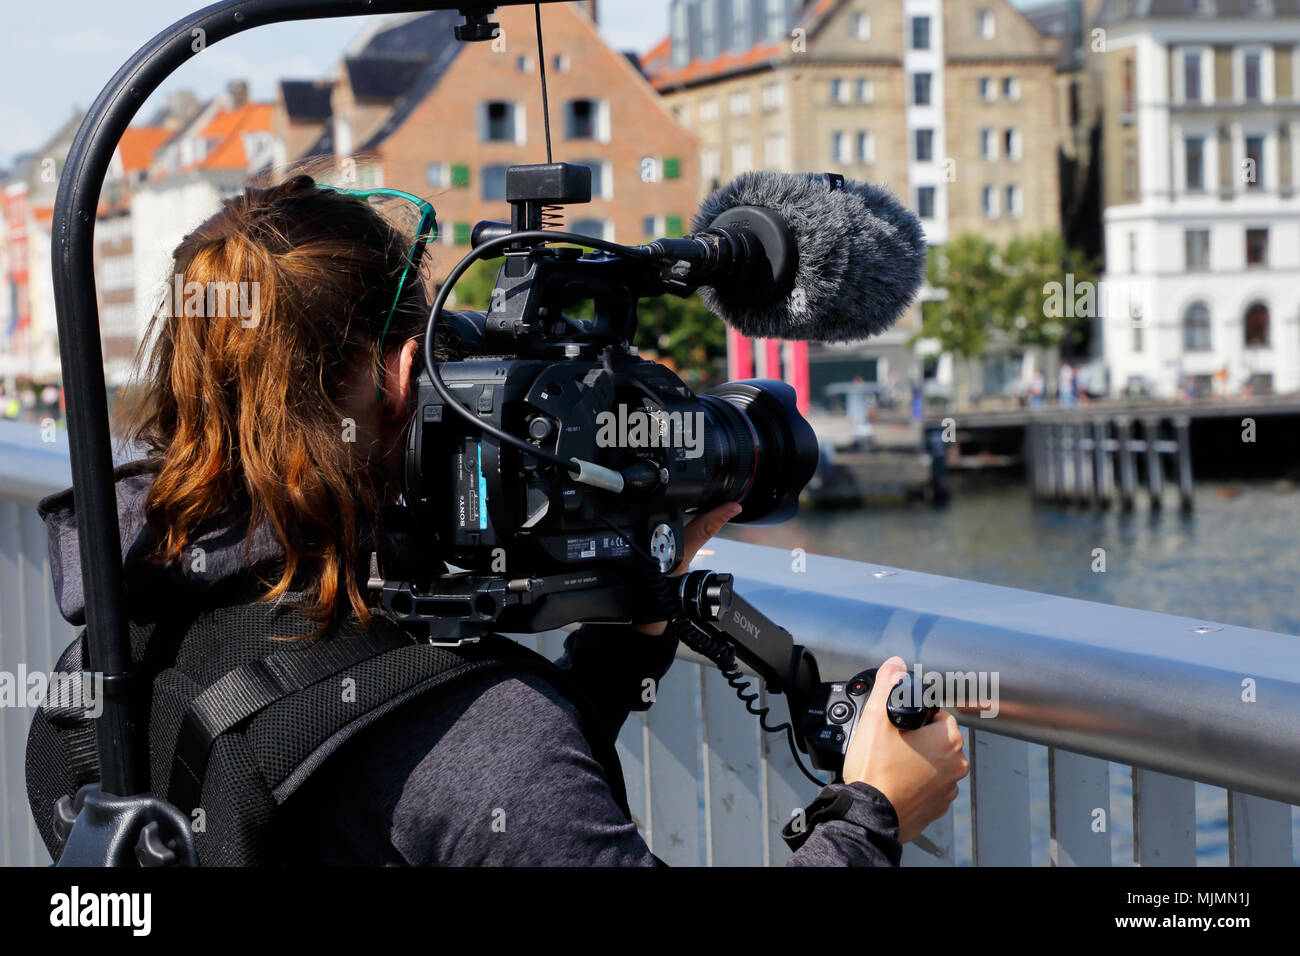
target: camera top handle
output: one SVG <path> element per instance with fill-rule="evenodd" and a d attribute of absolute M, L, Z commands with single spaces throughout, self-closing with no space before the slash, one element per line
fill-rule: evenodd
<path fill-rule="evenodd" d="M 528 0 L 316 0 L 224 0 L 182 18 L 147 42 L 119 69 L 90 107 L 71 145 L 56 196 L 52 250 L 52 270 L 85 596 L 89 667 L 104 674 L 104 711 L 96 727 L 102 790 L 122 797 L 144 792 L 148 785 L 132 712 L 133 689 L 107 401 L 94 270 L 95 214 L 106 173 L 122 134 L 150 94 L 178 68 L 209 45 L 254 27 L 288 21 L 454 9 L 464 12 L 472 29 L 457 29 L 462 39 L 491 38 L 484 16 L 495 7 L 534 2 Z"/>

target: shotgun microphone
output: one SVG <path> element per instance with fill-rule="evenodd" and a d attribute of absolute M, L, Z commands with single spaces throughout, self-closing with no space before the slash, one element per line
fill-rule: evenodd
<path fill-rule="evenodd" d="M 697 286 L 708 308 L 747 337 L 828 342 L 858 341 L 885 331 L 898 320 L 914 300 L 924 278 L 928 246 L 919 220 L 886 189 L 833 174 L 796 174 L 748 171 L 708 196 L 692 219 L 692 235 L 680 240 L 658 240 L 648 246 L 682 264 L 683 279 Z"/>

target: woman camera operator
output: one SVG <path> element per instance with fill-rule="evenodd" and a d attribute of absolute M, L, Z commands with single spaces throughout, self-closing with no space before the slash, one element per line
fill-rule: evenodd
<path fill-rule="evenodd" d="M 427 307 L 420 280 L 406 275 L 413 241 L 365 200 L 298 175 L 274 186 L 247 189 L 183 239 L 173 256 L 174 289 L 235 283 L 252 294 L 253 313 L 214 318 L 176 301 L 157 315 L 141 351 L 143 376 L 127 414 L 130 437 L 148 450 L 147 460 L 119 470 L 118 491 L 129 606 L 134 621 L 156 620 L 164 608 L 260 607 L 274 621 L 275 639 L 330 640 L 336 634 L 395 627 L 367 604 L 366 586 L 379 516 L 399 495 L 404 431 L 411 420 Z M 425 865 L 655 865 L 657 861 L 616 799 L 574 703 L 534 670 L 503 668 L 470 675 L 399 705 L 334 752 L 275 814 L 263 860 L 283 864 Z M 887 723 L 884 697 L 902 661 L 886 662 L 844 763 L 846 784 L 827 786 L 811 809 L 791 862 L 804 865 L 896 865 L 904 843 L 946 810 L 967 767 L 956 723 L 945 711 L 929 726 L 904 735 Z M 588 696 L 612 739 L 632 709 L 645 709 L 642 688 L 666 674 L 677 648 L 662 625 L 586 625 L 569 635 L 560 667 Z M 74 619 L 82 609 L 73 505 L 69 494 L 45 505 L 61 611 Z M 728 504 L 694 519 L 687 529 L 686 562 L 740 507 Z M 193 633 L 183 632 L 171 647 L 149 649 L 154 667 L 198 653 Z"/>

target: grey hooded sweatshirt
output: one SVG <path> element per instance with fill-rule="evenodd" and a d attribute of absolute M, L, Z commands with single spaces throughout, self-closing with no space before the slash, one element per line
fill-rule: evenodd
<path fill-rule="evenodd" d="M 583 732 L 576 708 L 540 675 L 519 668 L 470 676 L 419 696 L 364 730 L 333 754 L 282 807 L 269 859 L 288 865 L 351 865 L 374 866 L 473 865 L 651 866 L 660 864 L 616 800 Z M 200 572 L 192 562 L 160 567 L 147 560 L 155 542 L 143 520 L 142 505 L 153 476 L 150 466 L 140 462 L 118 468 L 119 517 L 129 605 L 166 596 L 200 603 L 251 591 L 253 569 L 273 568 L 281 552 L 264 528 L 249 537 L 239 524 L 211 529 L 192 543 L 205 551 Z M 873 787 L 857 783 L 826 785 L 809 807 L 801 833 L 788 826 L 785 837 L 794 849 L 791 866 L 897 866 L 901 853 L 896 815 L 890 802 Z M 640 698 L 645 678 L 661 679 L 675 658 L 676 642 L 670 637 L 650 637 L 622 625 L 586 624 L 569 635 L 558 663 L 592 700 L 615 735 L 631 711 L 649 707 Z M 73 624 L 84 624 L 84 601 L 71 490 L 40 503 L 48 530 L 53 582 L 61 613 Z"/>

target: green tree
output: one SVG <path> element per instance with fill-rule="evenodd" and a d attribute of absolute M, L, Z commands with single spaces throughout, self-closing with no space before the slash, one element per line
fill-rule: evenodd
<path fill-rule="evenodd" d="M 1065 284 L 1072 273 L 1074 286 L 1092 282 L 1095 274 L 1092 264 L 1067 249 L 1061 236 L 1051 231 L 1014 238 L 1002 248 L 979 234 L 965 233 L 932 250 L 927 267 L 927 283 L 939 296 L 923 304 L 921 327 L 912 340 L 935 339 L 942 350 L 954 353 L 957 398 L 969 400 L 969 363 L 983 355 L 994 342 L 1012 349 L 1056 346 L 1081 336 L 1086 315 L 1049 308 L 1053 283 Z"/>

